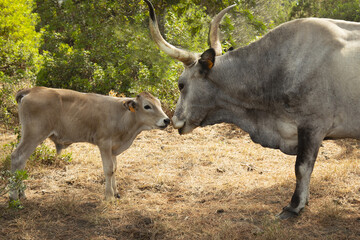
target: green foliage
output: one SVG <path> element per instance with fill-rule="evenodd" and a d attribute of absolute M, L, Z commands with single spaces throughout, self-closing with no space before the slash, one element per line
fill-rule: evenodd
<path fill-rule="evenodd" d="M 360 0 L 303 0 L 299 0 L 294 3 L 290 13 L 290 18 L 294 19 L 302 17 L 320 17 L 338 19 L 346 20 L 351 21 L 356 21 L 356 22 L 360 21 Z"/>
<path fill-rule="evenodd" d="M 8 178 L 7 185 L 3 194 L 8 192 L 9 191 L 13 191 L 24 192 L 27 187 L 23 180 L 28 180 L 28 175 L 26 170 L 18 170 L 13 173 L 8 172 L 8 171 L 4 174 L 8 176 Z M 9 203 L 9 208 L 16 209 L 23 209 L 23 207 L 20 200 L 16 200 L 10 200 Z M 0 190 L 0 196 L 1 194 L 1 188 Z"/>
<path fill-rule="evenodd" d="M 173 109 L 178 96 L 177 79 L 183 68 L 182 64 L 169 58 L 159 51 L 151 39 L 148 28 L 148 14 L 147 5 L 141 0 L 134 1 L 130 0 L 117 1 L 103 0 L 78 1 L 72 0 L 55 1 L 45 0 L 19 0 L 14 3 L 7 0 L 0 0 L 0 44 L 2 51 L 0 55 L 0 98 L 3 102 L 0 113 L 4 123 L 13 124 L 16 113 L 14 95 L 18 88 L 31 85 L 35 79 L 37 85 L 72 89 L 85 92 L 94 92 L 106 94 L 112 90 L 131 96 L 143 91 L 148 91 L 159 97 L 168 109 Z M 212 17 L 222 9 L 232 4 L 237 4 L 236 8 L 225 18 L 221 26 L 221 39 L 224 48 L 243 46 L 263 35 L 271 28 L 291 18 L 295 18 L 312 16 L 338 18 L 357 21 L 360 15 L 359 0 L 274 0 L 270 1 L 256 0 L 233 0 L 219 1 L 215 0 L 203 1 L 177 0 L 171 1 L 153 0 L 161 30 L 166 40 L 176 46 L 202 53 L 207 47 L 208 27 Z"/>
<path fill-rule="evenodd" d="M 26 180 L 28 177 L 27 171 L 25 170 L 17 170 L 12 174 L 10 175 L 9 182 L 9 189 L 11 190 L 16 189 L 22 191 L 26 189 L 26 187 L 24 183 L 23 184 L 23 180 Z"/>
<path fill-rule="evenodd" d="M 94 92 L 106 94 L 112 90 L 132 96 L 142 91 L 148 91 L 159 97 L 167 109 L 173 109 L 178 96 L 177 79 L 183 68 L 182 64 L 163 54 L 152 41 L 148 29 L 148 8 L 143 0 L 124 0 L 120 1 L 102 0 L 79 1 L 73 0 L 54 1 L 46 0 L 19 0 L 14 3 L 9 0 L 0 0 L 0 46 L 2 50 L 0 54 L 0 99 L 3 103 L 0 112 L 3 122 L 13 124 L 16 113 L 14 95 L 18 88 L 30 85 L 35 81 L 37 85 L 72 89 L 85 92 Z M 221 25 L 221 36 L 223 48 L 243 46 L 265 34 L 268 30 L 289 19 L 312 16 L 336 18 L 347 20 L 358 21 L 360 9 L 359 0 L 233 0 L 218 1 L 214 0 L 174 0 L 170 1 L 153 0 L 161 31 L 167 41 L 176 46 L 193 51 L 202 52 L 207 49 L 208 27 L 212 17 L 222 9 L 232 4 L 237 5 L 224 19 Z"/>
<path fill-rule="evenodd" d="M 320 3 L 320 1 L 316 0 L 302 0 L 300 1 L 295 1 L 291 10 L 290 14 L 290 18 L 294 19 L 298 18 L 302 18 L 315 16 L 319 9 Z"/>
<path fill-rule="evenodd" d="M 0 174 L 0 196 L 4 195 L 10 191 L 18 191 L 22 192 L 26 189 L 26 185 L 23 181 L 28 179 L 28 175 L 26 170 L 19 170 L 12 173 L 9 171 L 2 171 Z M 14 200 L 9 202 L 9 207 L 12 208 L 20 209 L 22 208 L 20 200 Z"/>
<path fill-rule="evenodd" d="M 14 95 L 18 89 L 28 85 L 35 80 L 35 77 L 41 63 L 41 55 L 37 52 L 40 45 L 41 36 L 40 32 L 35 31 L 35 27 L 38 17 L 32 12 L 33 4 L 33 0 L 19 0 L 15 1 L 9 0 L 0 0 L 0 88 L 0 102 L 2 103 L 0 107 L 0 117 L 3 121 L 2 122 L 8 125 L 14 124 L 14 116 L 16 116 L 16 107 L 14 99 Z"/>
<path fill-rule="evenodd" d="M 39 15 L 41 20 L 37 28 L 44 28 L 44 41 L 40 49 L 44 57 L 44 63 L 38 75 L 37 84 L 52 87 L 70 88 L 80 91 L 106 94 L 111 90 L 131 96 L 143 91 L 148 91 L 159 97 L 165 104 L 166 108 L 173 109 L 178 95 L 177 86 L 177 79 L 183 68 L 182 64 L 169 58 L 159 51 L 151 39 L 148 28 L 148 12 L 147 5 L 142 1 L 120 1 L 96 0 L 84 1 L 64 0 L 61 5 L 58 1 L 37 0 L 37 6 L 36 11 Z M 223 8 L 238 2 L 234 1 L 200 1 L 180 0 L 178 1 L 153 1 L 158 17 L 160 26 L 166 39 L 174 45 L 193 51 L 202 52 L 207 49 L 208 27 L 212 17 Z M 256 1 L 241 1 L 243 8 L 237 10 L 248 19 L 249 23 L 262 34 L 267 31 L 268 25 L 248 9 L 255 8 Z M 223 43 L 224 49 L 236 45 L 236 41 L 231 34 L 234 28 L 234 21 L 226 16 L 222 29 L 224 34 Z"/>
<path fill-rule="evenodd" d="M 18 199 L 19 200 L 10 200 L 8 204 L 8 207 L 12 209 L 22 209 L 25 207 L 20 203 L 22 202 Z"/>
<path fill-rule="evenodd" d="M 52 87 L 70 88 L 76 90 L 86 92 L 95 92 L 105 94 L 112 90 L 130 95 L 134 95 L 145 90 L 162 97 L 170 96 L 173 84 L 162 80 L 168 78 L 164 74 L 169 73 L 167 69 L 154 64 L 153 53 L 158 51 L 155 46 L 149 43 L 149 34 L 142 26 L 147 21 L 145 12 L 139 9 L 144 8 L 144 4 L 128 2 L 92 1 L 79 3 L 71 0 L 65 1 L 61 5 L 57 2 L 37 0 L 38 6 L 37 11 L 41 17 L 40 27 L 45 28 L 44 43 L 41 48 L 44 56 L 44 63 L 38 75 L 37 84 Z M 160 59 L 162 66 L 168 66 L 171 59 Z M 174 67 L 179 65 L 173 63 Z"/>
<path fill-rule="evenodd" d="M 56 165 L 67 164 L 71 162 L 72 160 L 72 154 L 70 153 L 63 154 L 59 155 L 57 155 L 55 150 L 51 148 L 50 148 L 44 144 L 42 144 L 38 147 L 37 147 L 33 154 L 30 156 L 29 160 L 29 164 L 32 165 L 36 165 L 39 163 L 43 165 L 49 166 Z"/>
<path fill-rule="evenodd" d="M 37 19 L 37 15 L 32 12 L 33 2 L 28 0 L 19 0 L 15 1 L 9 0 L 0 0 L 0 50 L 1 48 L 0 57 L 0 70 L 2 73 L 2 77 L 7 76 L 16 76 L 22 78 L 26 76 L 29 77 L 36 71 L 39 55 L 37 50 L 38 50 L 40 38 L 40 34 L 34 30 Z"/>
<path fill-rule="evenodd" d="M 257 30 L 258 28 L 259 33 L 264 33 L 268 30 L 266 25 L 265 24 L 265 23 L 258 19 L 256 19 L 252 12 L 248 9 L 245 9 L 240 12 L 247 18 L 251 25 L 252 24 Z"/>

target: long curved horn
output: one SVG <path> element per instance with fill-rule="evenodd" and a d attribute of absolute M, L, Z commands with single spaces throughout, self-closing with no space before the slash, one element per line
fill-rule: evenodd
<path fill-rule="evenodd" d="M 213 18 L 210 25 L 209 38 L 210 47 L 214 49 L 216 54 L 216 56 L 222 55 L 222 50 L 221 43 L 219 37 L 219 26 L 222 19 L 227 12 L 235 6 L 237 5 L 235 4 L 224 9 Z"/>
<path fill-rule="evenodd" d="M 155 13 L 153 6 L 151 2 L 147 0 L 144 0 L 147 4 L 149 6 L 150 18 L 149 28 L 153 39 L 160 49 L 173 58 L 174 58 L 182 62 L 187 66 L 191 65 L 192 64 L 197 60 L 197 56 L 194 53 L 177 48 L 174 46 L 170 44 L 164 39 L 160 33 Z"/>

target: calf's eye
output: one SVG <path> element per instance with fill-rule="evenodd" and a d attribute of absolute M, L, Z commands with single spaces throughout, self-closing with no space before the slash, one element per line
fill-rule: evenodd
<path fill-rule="evenodd" d="M 178 86 L 180 91 L 184 88 L 184 84 L 183 83 L 179 83 Z"/>
<path fill-rule="evenodd" d="M 150 105 L 146 105 L 145 104 L 144 109 L 148 110 L 152 108 L 151 107 Z"/>

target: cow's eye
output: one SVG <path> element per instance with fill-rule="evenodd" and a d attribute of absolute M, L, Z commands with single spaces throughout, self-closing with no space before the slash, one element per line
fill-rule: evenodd
<path fill-rule="evenodd" d="M 184 84 L 183 83 L 179 83 L 178 86 L 180 91 L 184 88 Z"/>
<path fill-rule="evenodd" d="M 148 110 L 152 108 L 151 107 L 150 105 L 146 105 L 145 104 L 144 109 Z"/>

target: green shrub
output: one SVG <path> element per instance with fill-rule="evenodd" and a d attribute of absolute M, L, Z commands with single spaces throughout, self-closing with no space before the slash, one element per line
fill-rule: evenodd
<path fill-rule="evenodd" d="M 71 153 L 61 154 L 62 155 L 57 155 L 55 149 L 50 148 L 43 143 L 39 146 L 36 149 L 29 159 L 29 164 L 32 165 L 37 165 L 39 164 L 49 166 L 62 166 L 63 164 L 67 164 L 71 162 L 72 160 L 72 155 Z"/>
<path fill-rule="evenodd" d="M 4 171 L 0 172 L 0 196 L 7 194 L 10 191 L 25 191 L 26 187 L 24 180 L 28 179 L 28 175 L 26 170 L 19 170 L 12 173 L 9 172 L 11 171 Z M 9 202 L 9 208 L 20 209 L 24 208 L 21 204 L 20 200 L 12 200 L 10 201 Z"/>
<path fill-rule="evenodd" d="M 360 21 L 360 4 L 359 0 L 303 0 L 294 2 L 289 16 L 293 19 L 304 17 L 318 17 L 338 19 L 346 20 L 351 21 L 356 21 L 356 22 Z"/>
<path fill-rule="evenodd" d="M 5 124 L 6 128 L 11 128 L 17 121 L 17 108 L 14 97 L 17 91 L 22 88 L 29 86 L 33 83 L 37 72 L 41 63 L 41 56 L 38 51 L 40 44 L 41 36 L 40 32 L 35 31 L 35 26 L 38 19 L 37 14 L 33 13 L 33 0 L 19 0 L 15 1 L 9 0 L 0 0 L 0 76 L 0 114 L 1 124 Z"/>

